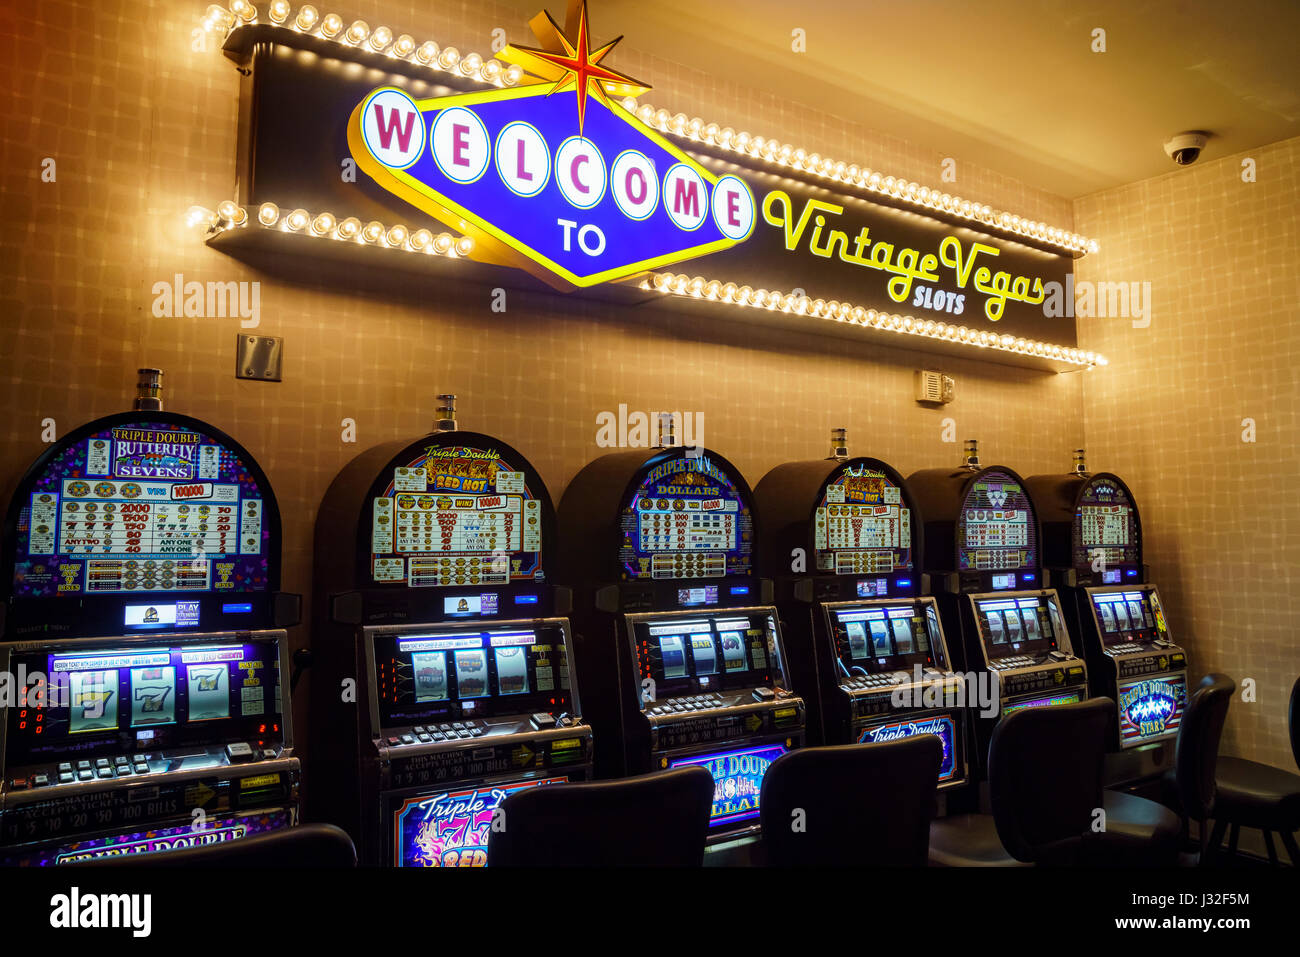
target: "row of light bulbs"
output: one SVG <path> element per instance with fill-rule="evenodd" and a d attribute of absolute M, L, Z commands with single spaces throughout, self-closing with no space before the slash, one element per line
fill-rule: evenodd
<path fill-rule="evenodd" d="M 364 224 L 354 216 L 339 220 L 330 212 L 321 212 L 314 215 L 299 207 L 285 213 L 275 203 L 265 202 L 257 208 L 255 220 L 261 227 L 316 237 L 413 252 L 458 257 L 469 256 L 475 246 L 472 238 L 444 233 L 433 234 L 428 228 L 411 229 L 403 224 L 387 226 L 375 220 Z M 187 220 L 190 226 L 205 226 L 211 233 L 246 227 L 252 222 L 246 209 L 234 201 L 227 200 L 220 203 L 214 212 L 198 206 L 191 208 Z"/>
<path fill-rule="evenodd" d="M 953 215 L 1075 252 L 1098 252 L 1098 243 L 1081 235 L 1002 211 L 864 167 L 835 160 L 778 141 L 691 117 L 641 103 L 629 97 L 622 101 L 623 107 L 647 125 L 669 134 L 708 144 L 880 194 L 924 208 Z"/>
<path fill-rule="evenodd" d="M 1098 242 L 1084 236 L 962 198 L 854 164 L 845 163 L 771 139 L 652 106 L 627 97 L 622 105 L 647 125 L 670 134 L 803 171 L 928 209 L 953 215 L 1074 252 L 1098 252 Z M 431 40 L 418 44 L 409 34 L 396 35 L 386 25 L 373 29 L 360 18 L 347 26 L 339 15 L 331 13 L 322 16 L 314 5 L 304 3 L 294 16 L 289 0 L 273 0 L 266 9 L 269 20 L 275 25 L 361 49 L 503 87 L 515 86 L 525 77 L 522 68 L 474 53 L 463 55 L 453 47 L 441 47 Z M 258 10 L 250 0 L 231 0 L 229 6 L 209 5 L 204 21 L 207 28 L 229 30 L 258 23 Z"/>
<path fill-rule="evenodd" d="M 815 299 L 804 296 L 680 274 L 660 272 L 643 281 L 642 288 L 668 294 L 848 323 L 870 328 L 946 341 L 977 348 L 987 348 L 1021 355 L 1039 357 L 1087 367 L 1108 365 L 1108 360 L 1098 353 L 1007 335 L 1001 335 L 946 322 L 887 313 L 836 300 Z"/>
<path fill-rule="evenodd" d="M 937 321 L 881 312 L 837 300 L 826 300 L 682 274 L 660 272 L 643 281 L 641 288 L 674 295 L 848 323 L 865 327 L 1042 358 L 1088 367 L 1108 365 L 1108 360 L 1098 353 Z M 375 220 L 364 224 L 353 216 L 340 220 L 327 211 L 313 215 L 301 207 L 285 213 L 275 203 L 265 202 L 257 210 L 255 221 L 264 228 L 360 244 L 457 258 L 469 256 L 475 246 L 471 237 L 432 232 L 424 227 L 413 231 L 403 224 L 387 226 Z M 227 199 L 213 211 L 195 205 L 186 219 L 191 226 L 205 226 L 211 234 L 246 227 L 252 222 L 245 207 Z"/>
<path fill-rule="evenodd" d="M 273 0 L 266 12 L 271 24 L 303 34 L 315 36 L 350 47 L 365 50 L 502 87 L 515 86 L 525 75 L 518 65 L 506 65 L 494 58 L 486 58 L 474 52 L 463 55 L 453 46 L 441 47 L 431 39 L 420 44 L 408 34 L 395 35 L 391 29 L 382 25 L 372 29 L 365 21 L 358 19 L 347 25 L 339 15 L 331 13 L 322 16 L 315 6 L 305 3 L 295 14 L 288 0 Z M 207 8 L 204 24 L 207 29 L 229 32 L 241 26 L 251 26 L 259 22 L 258 9 L 248 0 L 233 0 L 227 8 L 214 3 Z"/>

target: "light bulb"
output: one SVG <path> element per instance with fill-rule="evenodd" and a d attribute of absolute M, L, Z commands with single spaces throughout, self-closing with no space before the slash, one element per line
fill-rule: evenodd
<path fill-rule="evenodd" d="M 379 26 L 371 35 L 369 41 L 369 46 L 377 52 L 382 52 L 392 42 L 393 36 L 392 32 L 387 26 Z"/>
<path fill-rule="evenodd" d="M 322 35 L 328 38 L 334 38 L 343 30 L 343 23 L 342 19 L 339 15 L 331 13 L 325 16 L 321 23 L 320 31 Z"/>
<path fill-rule="evenodd" d="M 261 224 L 268 227 L 274 226 L 279 218 L 280 212 L 276 204 L 269 202 L 261 204 L 258 213 L 258 219 Z"/>
<path fill-rule="evenodd" d="M 232 201 L 227 200 L 220 203 L 217 209 L 218 216 L 224 221 L 236 226 L 241 225 L 247 220 L 247 215 L 245 209 Z"/>
<path fill-rule="evenodd" d="M 284 223 L 286 228 L 290 231 L 299 231 L 306 227 L 309 221 L 309 215 L 306 210 L 299 208 L 291 212 L 285 219 Z"/>
<path fill-rule="evenodd" d="M 416 59 L 421 63 L 427 65 L 433 62 L 437 56 L 439 51 L 438 45 L 432 41 L 426 41 L 420 45 L 416 52 Z"/>
<path fill-rule="evenodd" d="M 282 24 L 287 20 L 291 7 L 288 0 L 273 0 L 268 9 L 268 15 L 273 22 L 277 24 Z"/>
<path fill-rule="evenodd" d="M 314 6 L 308 4 L 301 7 L 295 20 L 295 28 L 303 32 L 309 32 L 315 27 L 319 20 L 319 14 L 317 10 Z"/>

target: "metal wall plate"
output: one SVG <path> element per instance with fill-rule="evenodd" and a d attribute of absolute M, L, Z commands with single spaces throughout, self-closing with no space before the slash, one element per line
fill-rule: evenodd
<path fill-rule="evenodd" d="M 280 337 L 261 336 L 238 334 L 236 353 L 236 377 L 266 381 L 281 381 L 283 341 Z"/>

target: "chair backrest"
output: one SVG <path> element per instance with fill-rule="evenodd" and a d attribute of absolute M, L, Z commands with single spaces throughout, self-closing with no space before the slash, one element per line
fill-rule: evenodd
<path fill-rule="evenodd" d="M 1294 760 L 1298 768 L 1300 768 L 1300 677 L 1298 677 L 1292 688 L 1289 705 L 1288 720 L 1290 740 Z"/>
<path fill-rule="evenodd" d="M 286 828 L 220 843 L 146 854 L 97 858 L 76 863 L 71 866 L 108 866 L 260 869 L 265 868 L 301 868 L 318 869 L 355 867 L 357 862 L 355 846 L 346 832 L 333 824 L 312 823 Z"/>
<path fill-rule="evenodd" d="M 933 816 L 938 774 L 942 757 L 942 741 L 934 734 L 923 734 L 879 743 L 798 749 L 781 756 L 766 770 L 761 787 L 760 818 L 768 863 L 778 866 L 926 866 L 928 854 L 930 822 Z"/>
<path fill-rule="evenodd" d="M 1185 814 L 1194 820 L 1205 821 L 1212 815 L 1215 798 L 1215 771 L 1222 732 L 1231 698 L 1235 690 L 1235 683 L 1229 676 L 1210 674 L 1203 678 L 1187 702 L 1177 736 L 1175 755 L 1175 773 L 1178 796 Z"/>
<path fill-rule="evenodd" d="M 489 866 L 594 867 L 680 867 L 702 865 L 714 794 L 714 779 L 706 768 L 694 766 L 621 779 L 589 783 L 559 784 L 517 791 L 503 800 L 501 826 L 491 828 L 488 849 Z"/>
<path fill-rule="evenodd" d="M 989 780 L 990 800 L 997 832 L 1007 852 L 1020 861 L 1060 863 L 1079 851 L 1085 835 L 1090 833 L 1094 812 L 1102 807 L 1103 767 L 1108 731 L 1116 708 L 1113 700 L 1103 697 L 1072 704 L 1023 709 L 1006 716 L 994 727 L 989 750 Z"/>

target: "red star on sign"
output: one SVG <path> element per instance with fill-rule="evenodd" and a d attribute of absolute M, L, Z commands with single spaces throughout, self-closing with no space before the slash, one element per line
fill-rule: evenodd
<path fill-rule="evenodd" d="M 636 96 L 648 91 L 649 87 L 626 75 L 598 64 L 622 40 L 621 36 L 594 50 L 590 49 L 588 20 L 585 0 L 570 0 L 566 20 L 566 30 L 562 31 L 547 11 L 542 11 L 529 23 L 543 49 L 536 49 L 509 45 L 496 55 L 501 59 L 515 64 L 539 79 L 529 81 L 535 83 L 554 81 L 549 95 L 574 87 L 576 93 L 580 134 L 583 128 L 587 95 L 592 95 L 610 108 L 609 93 Z"/>

